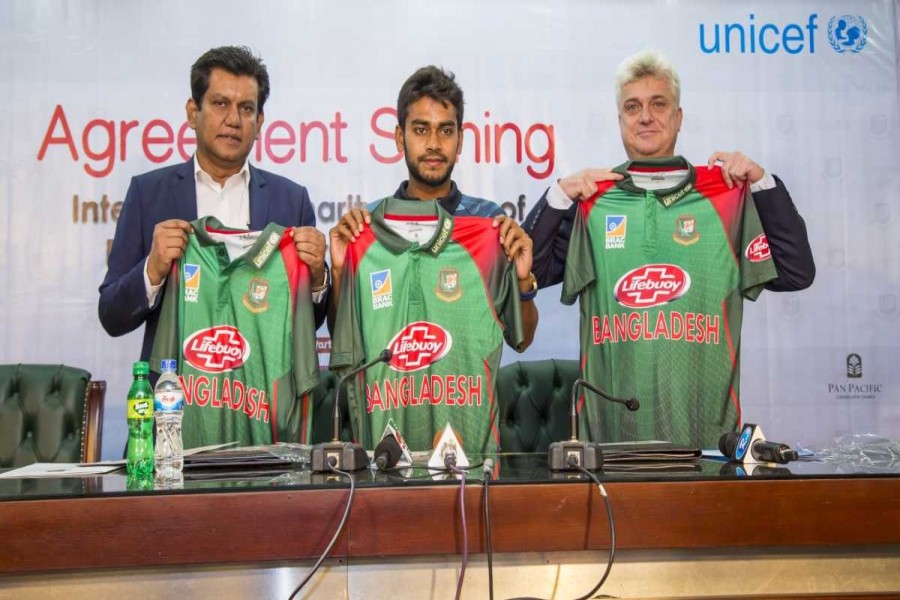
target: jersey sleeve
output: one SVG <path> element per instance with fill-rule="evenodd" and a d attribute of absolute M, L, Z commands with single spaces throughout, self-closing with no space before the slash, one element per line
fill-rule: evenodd
<path fill-rule="evenodd" d="M 755 301 L 763 290 L 767 283 L 777 278 L 777 272 L 771 254 L 767 238 L 762 226 L 755 204 L 747 186 L 743 206 L 740 265 L 741 277 L 741 293 L 745 298 Z"/>
<path fill-rule="evenodd" d="M 160 373 L 160 360 L 173 358 L 177 359 L 180 368 L 182 363 L 181 348 L 181 339 L 179 321 L 179 301 L 181 297 L 180 267 L 182 261 L 178 260 L 173 262 L 167 277 L 159 319 L 153 342 L 150 358 L 150 370 L 156 373 Z"/>
<path fill-rule="evenodd" d="M 503 258 L 502 273 L 498 281 L 498 289 L 494 299 L 495 311 L 504 326 L 504 339 L 510 347 L 520 352 L 519 347 L 524 343 L 525 339 L 522 320 L 521 303 L 514 263 L 508 261 Z"/>
<path fill-rule="evenodd" d="M 588 218 L 592 205 L 582 201 L 578 205 L 572 229 L 566 261 L 561 298 L 562 303 L 569 305 L 574 304 L 582 292 L 596 280 L 596 272 L 592 249 L 592 242 L 588 225 Z"/>

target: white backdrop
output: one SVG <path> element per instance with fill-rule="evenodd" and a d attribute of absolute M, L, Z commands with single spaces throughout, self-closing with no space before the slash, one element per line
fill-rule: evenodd
<path fill-rule="evenodd" d="M 678 151 L 695 162 L 704 162 L 713 150 L 740 150 L 784 179 L 807 223 L 819 273 L 811 289 L 793 294 L 767 293 L 745 310 L 742 397 L 745 420 L 762 424 L 770 439 L 820 445 L 845 432 L 868 432 L 900 438 L 900 377 L 897 366 L 900 325 L 900 244 L 896 243 L 900 162 L 900 98 L 897 0 L 786 2 L 525 0 L 484 2 L 464 0 L 438 6 L 415 2 L 316 1 L 302 2 L 143 2 L 14 0 L 0 4 L 0 98 L 6 109 L 0 127 L 0 361 L 65 363 L 83 367 L 108 383 L 103 455 L 119 456 L 125 439 L 124 397 L 140 344 L 140 331 L 118 339 L 108 337 L 97 320 L 98 287 L 104 274 L 106 249 L 131 176 L 190 155 L 193 146 L 178 143 L 192 62 L 210 46 L 248 44 L 266 60 L 273 84 L 257 164 L 308 186 L 324 232 L 335 222 L 339 205 L 357 197 L 365 202 L 392 192 L 406 173 L 402 160 L 393 162 L 393 110 L 400 85 L 414 69 L 433 62 L 455 72 L 467 96 L 464 151 L 454 177 L 464 191 L 505 203 L 517 219 L 530 209 L 551 180 L 588 166 L 611 166 L 625 159 L 617 128 L 612 76 L 620 59 L 646 46 L 659 48 L 673 60 L 682 75 L 684 120 Z M 577 357 L 577 309 L 560 306 L 558 287 L 539 293 L 541 319 L 536 342 L 523 356 L 507 351 L 504 360 Z M 845 48 L 836 32 L 841 17 L 861 35 Z M 848 355 L 861 357 L 862 377 L 848 377 Z M 495 143 L 497 128 L 506 125 L 498 152 Z"/>

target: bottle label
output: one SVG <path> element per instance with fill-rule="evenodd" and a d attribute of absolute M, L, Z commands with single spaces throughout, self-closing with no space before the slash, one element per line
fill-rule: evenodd
<path fill-rule="evenodd" d="M 129 398 L 127 401 L 127 419 L 149 419 L 153 417 L 153 402 L 149 399 L 143 398 L 137 399 Z"/>
<path fill-rule="evenodd" d="M 183 391 L 166 391 L 155 393 L 154 407 L 156 411 L 174 411 L 183 410 Z"/>

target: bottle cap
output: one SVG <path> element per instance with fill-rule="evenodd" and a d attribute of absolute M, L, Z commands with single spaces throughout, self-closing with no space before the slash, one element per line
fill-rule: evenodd
<path fill-rule="evenodd" d="M 166 372 L 168 371 L 175 372 L 177 367 L 177 359 L 162 359 L 160 362 L 161 372 Z"/>
<path fill-rule="evenodd" d="M 133 365 L 133 375 L 149 375 L 149 364 L 144 361 L 136 361 Z"/>

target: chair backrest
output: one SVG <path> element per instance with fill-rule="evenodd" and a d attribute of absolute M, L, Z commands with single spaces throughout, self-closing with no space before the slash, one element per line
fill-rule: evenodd
<path fill-rule="evenodd" d="M 85 370 L 61 365 L 18 364 L 14 365 L 0 365 L 0 467 L 18 467 L 37 462 L 88 462 L 100 460 L 103 412 L 106 385 L 104 381 L 92 381 L 90 373 Z"/>
<path fill-rule="evenodd" d="M 502 366 L 497 377 L 500 447 L 503 452 L 547 452 L 550 442 L 566 440 L 570 437 L 570 422 L 569 418 L 572 386 L 579 376 L 580 371 L 577 360 L 549 360 L 515 362 Z"/>

